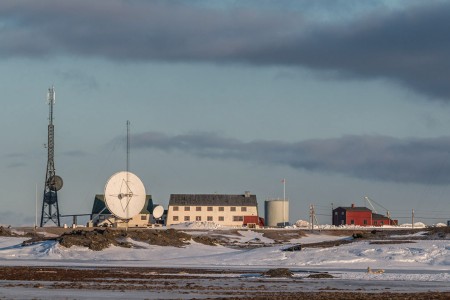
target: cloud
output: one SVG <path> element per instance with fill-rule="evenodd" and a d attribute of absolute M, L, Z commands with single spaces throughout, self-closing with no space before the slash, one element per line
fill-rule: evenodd
<path fill-rule="evenodd" d="M 17 152 L 13 152 L 15 153 L 8 153 L 4 155 L 4 156 L 9 163 L 5 166 L 10 169 L 20 168 L 28 165 L 27 164 L 25 161 L 28 160 L 29 156 L 28 154 Z"/>
<path fill-rule="evenodd" d="M 66 151 L 62 153 L 62 155 L 70 157 L 74 157 L 76 158 L 83 157 L 87 156 L 87 152 L 80 150 L 72 150 L 70 151 Z"/>
<path fill-rule="evenodd" d="M 403 2 L 403 9 L 384 9 L 372 1 L 367 3 L 374 6 L 358 12 L 351 18 L 314 21 L 307 15 L 310 11 L 261 8 L 254 2 L 250 5 L 214 8 L 214 5 L 195 5 L 202 2 L 165 1 L 113 0 L 104 1 L 4 0 L 0 2 L 0 57 L 22 56 L 31 57 L 42 57 L 58 54 L 105 58 L 117 61 L 145 61 L 239 63 L 262 66 L 275 65 L 307 68 L 320 71 L 335 72 L 339 76 L 369 79 L 386 78 L 434 98 L 450 100 L 450 86 L 448 82 L 448 71 L 450 67 L 450 43 L 447 38 L 447 30 L 450 26 L 450 3 L 443 1 L 423 1 Z M 312 7 L 317 12 L 326 7 L 329 1 L 322 1 Z M 335 6 L 343 5 L 341 1 L 333 1 Z"/>
<path fill-rule="evenodd" d="M 450 137 L 419 139 L 415 138 L 403 139 L 377 135 L 366 135 L 360 136 L 350 135 L 339 138 L 308 140 L 292 143 L 277 141 L 261 140 L 246 142 L 231 138 L 222 137 L 212 133 L 198 133 L 170 136 L 157 132 L 149 132 L 132 136 L 133 148 L 157 149 L 165 152 L 180 151 L 203 158 L 222 159 L 234 159 L 271 165 L 272 164 L 289 166 L 295 169 L 316 172 L 341 174 L 356 178 L 390 182 L 430 184 L 442 185 L 450 183 Z"/>
<path fill-rule="evenodd" d="M 11 152 L 13 153 L 8 153 L 4 155 L 4 157 L 14 159 L 24 159 L 28 157 L 28 155 L 24 153 L 16 152 Z"/>
<path fill-rule="evenodd" d="M 72 69 L 70 70 L 59 71 L 59 70 L 55 71 L 55 75 L 63 80 L 71 83 L 76 86 L 80 88 L 95 89 L 97 89 L 99 85 L 95 77 L 92 76 L 87 74 L 86 73 L 79 70 Z"/>
<path fill-rule="evenodd" d="M 5 227 L 9 225 L 14 226 L 31 226 L 35 223 L 35 218 L 28 215 L 24 215 L 23 213 L 19 213 L 11 211 L 3 211 L 1 212 L 0 213 L 0 226 L 5 226 Z"/>
<path fill-rule="evenodd" d="M 23 162 L 11 162 L 13 163 L 9 163 L 6 167 L 12 169 L 19 168 L 27 166 L 27 164 Z"/>

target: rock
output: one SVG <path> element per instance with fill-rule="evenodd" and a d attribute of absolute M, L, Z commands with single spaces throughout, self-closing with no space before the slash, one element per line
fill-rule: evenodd
<path fill-rule="evenodd" d="M 321 279 L 326 278 L 333 278 L 335 277 L 330 274 L 326 273 L 319 273 L 315 274 L 310 274 L 307 278 Z"/>
<path fill-rule="evenodd" d="M 3 227 L 4 226 L 0 226 L 0 236 L 12 236 L 11 230 Z"/>
<path fill-rule="evenodd" d="M 273 277 L 292 277 L 293 274 L 289 269 L 285 268 L 277 268 L 275 269 L 271 269 L 266 272 L 265 271 L 262 275 L 264 276 Z"/>
<path fill-rule="evenodd" d="M 128 248 L 132 248 L 133 244 L 126 241 L 127 238 L 143 242 L 154 245 L 180 247 L 187 245 L 189 240 L 191 239 L 191 236 L 185 233 L 171 229 L 165 230 L 127 230 L 104 228 L 97 228 L 93 230 L 75 230 L 61 235 L 57 240 L 63 247 L 79 246 L 86 247 L 92 250 L 99 251 L 107 248 L 112 245 Z M 206 243 L 206 239 L 201 240 Z"/>
<path fill-rule="evenodd" d="M 282 249 L 281 251 L 291 251 L 289 252 L 297 251 L 301 251 L 302 249 L 302 245 L 300 244 L 296 244 L 298 245 L 293 245 Z"/>

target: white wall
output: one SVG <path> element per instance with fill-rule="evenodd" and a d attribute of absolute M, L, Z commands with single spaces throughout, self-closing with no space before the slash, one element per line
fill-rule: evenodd
<path fill-rule="evenodd" d="M 242 220 L 244 216 L 258 216 L 257 206 L 234 206 L 235 211 L 231 211 L 231 206 L 187 206 L 191 210 L 187 211 L 185 210 L 185 206 L 169 206 L 168 211 L 167 221 L 166 225 L 169 226 L 173 224 L 177 224 L 187 222 L 193 222 L 198 221 L 195 217 L 200 217 L 199 221 L 204 222 L 208 222 L 208 216 L 213 218 L 211 222 L 225 226 L 242 226 L 244 220 L 236 221 L 233 220 L 235 216 L 242 216 Z M 185 216 L 189 216 L 189 220 L 185 221 Z M 178 211 L 174 211 L 174 207 L 178 207 Z M 223 217 L 223 221 L 219 221 L 219 217 Z M 197 207 L 200 207 L 201 211 L 197 211 Z M 174 220 L 174 217 L 178 217 L 178 220 Z M 209 211 L 208 212 L 208 207 L 213 210 Z M 218 210 L 222 207 L 223 211 Z M 242 211 L 243 207 L 246 211 Z"/>

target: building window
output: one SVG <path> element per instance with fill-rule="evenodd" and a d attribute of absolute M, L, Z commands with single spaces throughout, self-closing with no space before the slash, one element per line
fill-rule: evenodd
<path fill-rule="evenodd" d="M 241 207 L 241 211 L 244 212 L 248 211 L 247 210 L 247 207 Z"/>
<path fill-rule="evenodd" d="M 218 221 L 224 221 L 224 217 L 223 216 L 219 216 L 218 219 Z"/>
<path fill-rule="evenodd" d="M 219 211 L 224 211 L 224 207 L 219 207 Z"/>
<path fill-rule="evenodd" d="M 380 221 L 380 225 L 384 225 L 384 222 L 382 221 Z"/>
<path fill-rule="evenodd" d="M 335 215 L 338 215 L 338 212 L 335 212 Z"/>
<path fill-rule="evenodd" d="M 179 221 L 179 217 L 177 216 L 173 216 L 173 221 Z"/>
<path fill-rule="evenodd" d="M 207 221 L 213 221 L 213 217 L 211 216 L 207 216 Z"/>
<path fill-rule="evenodd" d="M 141 218 L 141 220 L 147 220 L 147 219 L 146 215 L 142 215 Z"/>
<path fill-rule="evenodd" d="M 207 207 L 207 211 L 213 211 L 213 207 Z"/>
<path fill-rule="evenodd" d="M 344 215 L 345 213 L 343 210 L 341 214 Z"/>
<path fill-rule="evenodd" d="M 190 216 L 184 216 L 184 221 L 190 221 Z"/>
<path fill-rule="evenodd" d="M 201 207 L 196 207 L 196 211 L 201 211 Z"/>
<path fill-rule="evenodd" d="M 173 211 L 179 211 L 179 207 L 177 206 L 173 206 Z"/>
<path fill-rule="evenodd" d="M 377 225 L 377 221 L 374 221 L 374 225 Z"/>
<path fill-rule="evenodd" d="M 233 216 L 233 220 L 234 222 L 243 221 L 243 216 Z"/>
<path fill-rule="evenodd" d="M 354 224 L 354 220 L 352 218 L 351 222 L 352 226 Z"/>
<path fill-rule="evenodd" d="M 364 220 L 363 223 L 365 225 L 369 224 L 368 223 L 367 220 Z"/>
<path fill-rule="evenodd" d="M 230 211 L 234 211 L 232 212 L 236 211 L 236 207 L 230 207 Z"/>
<path fill-rule="evenodd" d="M 184 211 L 190 211 L 190 207 L 189 206 L 185 206 L 184 209 Z"/>
<path fill-rule="evenodd" d="M 196 216 L 196 221 L 201 221 L 201 216 Z"/>

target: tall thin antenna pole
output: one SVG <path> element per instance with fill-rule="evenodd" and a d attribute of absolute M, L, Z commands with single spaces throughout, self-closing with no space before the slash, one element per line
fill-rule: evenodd
<path fill-rule="evenodd" d="M 128 188 L 129 182 L 129 166 L 130 146 L 130 139 L 129 135 L 130 131 L 130 121 L 128 120 L 126 121 L 127 129 L 127 133 L 126 156 L 126 171 L 127 197 L 128 199 L 130 196 L 130 192 Z M 128 228 L 128 224 L 129 218 L 128 220 L 129 214 L 129 209 L 128 211 L 129 206 L 127 204 L 127 212 L 126 217 L 127 215 L 126 227 L 126 231 Z"/>
<path fill-rule="evenodd" d="M 37 218 L 38 210 L 38 185 L 36 182 L 35 187 L 35 220 L 34 227 L 35 231 L 37 227 L 37 220 L 38 216 Z"/>
<path fill-rule="evenodd" d="M 284 177 L 282 181 L 283 185 L 283 222 L 284 228 L 286 225 L 286 215 L 285 217 L 286 211 L 286 206 L 285 208 L 286 202 L 286 180 Z"/>
<path fill-rule="evenodd" d="M 128 174 L 129 168 L 129 164 L 130 146 L 130 139 L 129 135 L 130 131 L 130 121 L 128 120 L 126 121 L 127 129 L 127 141 L 126 150 L 127 154 L 126 159 L 126 170 Z"/>

